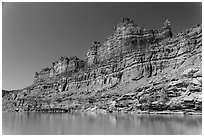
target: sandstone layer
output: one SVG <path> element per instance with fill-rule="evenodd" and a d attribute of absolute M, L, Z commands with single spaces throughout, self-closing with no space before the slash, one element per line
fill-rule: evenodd
<path fill-rule="evenodd" d="M 202 32 L 202 25 L 197 25 L 178 34 L 174 35 L 172 34 L 170 21 L 166 20 L 161 29 L 157 30 L 151 30 L 145 29 L 137 25 L 129 18 L 123 18 L 114 29 L 113 34 L 106 39 L 104 43 L 94 42 L 90 47 L 87 52 L 85 60 L 80 59 L 77 57 L 61 57 L 49 67 L 43 68 L 40 72 L 36 72 L 33 85 L 23 89 L 12 91 L 3 91 L 3 111 L 32 111 L 55 112 L 80 111 L 85 112 L 90 111 L 107 113 L 122 112 L 137 112 L 135 113 L 146 112 L 170 113 L 172 112 L 185 113 L 189 114 L 202 112 Z"/>

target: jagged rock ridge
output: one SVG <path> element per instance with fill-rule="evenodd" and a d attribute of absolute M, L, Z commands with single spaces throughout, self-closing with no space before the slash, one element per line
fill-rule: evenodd
<path fill-rule="evenodd" d="M 85 61 L 75 57 L 62 57 L 53 63 L 51 67 L 45 68 L 35 74 L 34 84 L 24 89 L 17 92 L 11 93 L 3 97 L 3 111 L 47 111 L 61 108 L 63 110 L 95 111 L 116 112 L 122 112 L 159 111 L 169 110 L 173 111 L 190 112 L 201 112 L 202 108 L 202 99 L 201 95 L 202 79 L 201 70 L 202 44 L 202 26 L 198 25 L 186 31 L 173 36 L 170 23 L 167 19 L 160 30 L 148 30 L 136 25 L 130 18 L 123 18 L 119 24 L 115 27 L 112 35 L 106 39 L 105 43 L 94 42 L 87 52 Z"/>

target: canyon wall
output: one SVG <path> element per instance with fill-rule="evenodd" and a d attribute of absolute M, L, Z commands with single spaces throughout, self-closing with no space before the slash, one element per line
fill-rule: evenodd
<path fill-rule="evenodd" d="M 123 18 L 114 29 L 113 34 L 106 39 L 104 43 L 94 42 L 87 51 L 85 61 L 76 57 L 62 57 L 53 62 L 52 66 L 43 69 L 35 74 L 34 84 L 21 90 L 7 94 L 3 98 L 3 111 L 45 111 L 57 109 L 60 110 L 98 111 L 113 112 L 121 112 L 160 111 L 179 111 L 187 113 L 202 111 L 202 98 L 201 94 L 202 88 L 202 70 L 201 66 L 202 58 L 202 25 L 197 25 L 185 31 L 175 35 L 172 34 L 170 22 L 167 19 L 160 30 L 151 30 L 145 29 L 137 25 L 129 18 Z"/>

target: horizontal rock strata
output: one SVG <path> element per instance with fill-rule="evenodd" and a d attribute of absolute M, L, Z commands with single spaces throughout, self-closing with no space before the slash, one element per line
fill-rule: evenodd
<path fill-rule="evenodd" d="M 87 52 L 85 60 L 80 59 L 76 57 L 62 57 L 53 63 L 51 67 L 47 67 L 38 72 L 36 72 L 33 85 L 20 90 L 12 91 L 3 91 L 3 111 L 38 111 L 55 112 L 85 111 L 108 112 L 143 112 L 147 111 L 156 112 L 166 111 L 187 113 L 190 114 L 202 111 L 202 70 L 201 66 L 202 58 L 202 26 L 198 25 L 176 35 L 172 34 L 170 22 L 167 20 L 160 30 L 148 30 L 136 25 L 130 18 L 123 18 L 115 28 L 113 33 L 104 43 L 94 42 L 90 47 Z"/>

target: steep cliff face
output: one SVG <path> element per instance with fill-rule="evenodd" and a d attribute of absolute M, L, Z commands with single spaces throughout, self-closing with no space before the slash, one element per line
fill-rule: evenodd
<path fill-rule="evenodd" d="M 105 43 L 94 42 L 88 50 L 84 61 L 76 57 L 62 57 L 53 63 L 52 67 L 45 68 L 35 75 L 34 84 L 24 89 L 9 93 L 4 95 L 3 100 L 3 111 L 72 111 L 76 110 L 83 111 L 118 112 L 128 112 L 155 111 L 157 112 L 166 110 L 171 111 L 179 111 L 183 113 L 202 112 L 202 70 L 201 66 L 202 58 L 202 26 L 198 25 L 192 28 L 173 36 L 171 30 L 171 26 L 168 20 L 164 23 L 162 29 L 158 30 L 148 30 L 136 25 L 131 19 L 123 18 L 119 24 L 115 27 L 112 35 L 106 39 Z"/>

